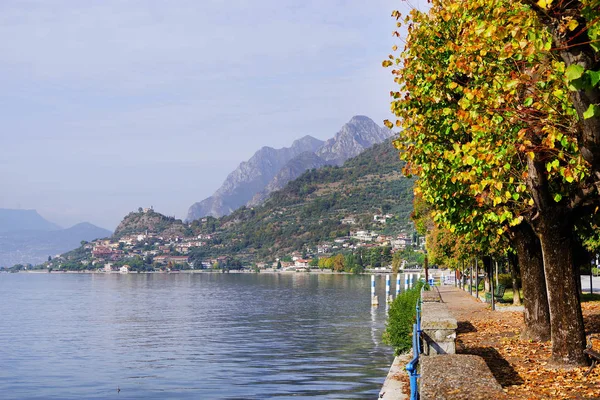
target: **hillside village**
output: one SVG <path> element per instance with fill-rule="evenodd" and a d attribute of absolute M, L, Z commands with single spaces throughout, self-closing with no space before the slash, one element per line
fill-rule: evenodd
<path fill-rule="evenodd" d="M 79 248 L 64 254 L 52 257 L 46 262 L 34 268 L 55 271 L 66 270 L 75 271 L 120 272 L 150 272 L 211 269 L 271 269 L 294 270 L 324 267 L 318 264 L 317 260 L 331 257 L 337 254 L 363 255 L 376 249 L 382 251 L 387 248 L 390 254 L 413 247 L 414 238 L 406 233 L 386 235 L 374 230 L 349 229 L 349 234 L 314 246 L 276 256 L 269 260 L 257 260 L 250 262 L 235 257 L 224 255 L 209 257 L 198 257 L 198 250 L 218 247 L 220 242 L 218 232 L 213 233 L 173 234 L 174 229 L 167 229 L 161 232 L 147 230 L 136 232 L 82 243 Z M 133 214 L 138 217 L 167 218 L 148 207 Z M 395 217 L 390 214 L 375 214 L 372 219 L 384 228 L 387 221 Z M 173 224 L 184 228 L 175 232 L 193 231 L 190 226 L 176 219 Z M 345 217 L 339 221 L 348 226 L 355 225 L 354 217 Z M 202 218 L 199 223 L 209 224 L 209 218 Z M 365 264 L 371 265 L 370 257 Z"/>

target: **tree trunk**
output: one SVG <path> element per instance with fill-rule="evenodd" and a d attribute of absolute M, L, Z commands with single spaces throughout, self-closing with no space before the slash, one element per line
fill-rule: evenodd
<path fill-rule="evenodd" d="M 555 213 L 543 213 L 536 224 L 536 230 L 541 243 L 550 311 L 552 350 L 552 358 L 556 363 L 571 365 L 584 365 L 587 359 L 583 353 L 585 346 L 585 333 L 580 301 L 572 257 L 572 227 L 567 216 L 562 215 L 558 209 Z"/>
<path fill-rule="evenodd" d="M 523 290 L 523 295 L 525 328 L 521 336 L 525 339 L 540 341 L 546 341 L 551 338 L 550 321 L 550 314 L 547 294 L 543 260 L 540 242 L 529 224 L 522 223 L 513 229 L 513 246 L 515 247 L 520 268 Z"/>
<path fill-rule="evenodd" d="M 579 267 L 574 266 L 574 272 L 577 288 L 578 293 L 580 297 L 581 298 L 583 294 L 581 278 L 581 268 Z"/>
<path fill-rule="evenodd" d="M 513 257 L 509 256 L 508 259 L 512 282 L 513 292 L 513 305 L 517 305 L 517 306 L 521 305 L 521 299 L 518 280 L 518 267 Z"/>
<path fill-rule="evenodd" d="M 550 184 L 547 179 L 543 156 L 535 156 L 537 158 L 527 157 L 527 170 L 526 183 L 535 205 L 535 215 L 530 217 L 530 222 L 538 237 L 541 245 L 550 316 L 552 348 L 552 358 L 555 363 L 565 365 L 585 365 L 586 358 L 583 352 L 585 345 L 585 333 L 579 295 L 573 267 L 572 246 L 573 225 L 571 211 L 568 203 L 564 199 L 558 203 L 553 199 Z"/>

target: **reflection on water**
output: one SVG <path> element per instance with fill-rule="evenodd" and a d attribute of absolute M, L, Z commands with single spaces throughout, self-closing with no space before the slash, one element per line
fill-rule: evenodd
<path fill-rule="evenodd" d="M 374 398 L 378 393 L 392 359 L 391 349 L 380 343 L 388 306 L 370 307 L 370 276 L 296 274 L 166 274 L 130 275 L 46 274 L 0 274 L 0 299 L 2 303 L 2 321 L 0 325 L 0 392 L 3 398 L 73 398 L 119 399 L 148 398 L 230 399 L 299 398 Z M 385 292 L 385 277 L 377 277 L 377 292 L 382 300 Z"/>

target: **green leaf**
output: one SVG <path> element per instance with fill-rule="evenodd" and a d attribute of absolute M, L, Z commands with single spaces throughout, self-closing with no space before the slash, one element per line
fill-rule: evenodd
<path fill-rule="evenodd" d="M 583 89 L 587 89 L 589 86 L 585 80 L 581 78 L 580 78 L 573 80 L 569 81 L 568 86 L 569 90 L 574 91 L 582 90 Z"/>
<path fill-rule="evenodd" d="M 524 104 L 526 107 L 530 107 L 533 103 L 533 98 L 531 97 L 529 97 L 525 99 Z"/>
<path fill-rule="evenodd" d="M 585 72 L 590 76 L 590 79 L 592 87 L 596 86 L 600 80 L 600 71 L 593 71 L 589 70 Z"/>
<path fill-rule="evenodd" d="M 586 111 L 583 114 L 584 119 L 588 119 L 596 116 L 600 116 L 600 108 L 598 105 L 594 104 L 590 104 L 590 105 Z"/>
<path fill-rule="evenodd" d="M 572 64 L 566 69 L 565 74 L 568 80 L 572 81 L 579 78 L 583 75 L 584 71 L 583 67 L 577 64 Z"/>
<path fill-rule="evenodd" d="M 562 195 L 560 194 L 555 194 L 554 197 L 554 201 L 558 203 L 559 202 L 562 200 Z"/>

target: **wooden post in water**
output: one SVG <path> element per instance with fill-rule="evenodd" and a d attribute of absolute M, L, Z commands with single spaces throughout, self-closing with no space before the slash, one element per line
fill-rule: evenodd
<path fill-rule="evenodd" d="M 389 304 L 390 303 L 393 301 L 393 297 L 391 296 L 390 289 L 390 275 L 388 274 L 386 274 L 386 300 Z"/>
<path fill-rule="evenodd" d="M 400 290 L 400 285 L 401 281 L 400 277 L 400 273 L 398 272 L 396 276 L 396 297 L 398 297 Z"/>
<path fill-rule="evenodd" d="M 379 305 L 378 298 L 376 295 L 375 290 L 375 276 L 373 273 L 371 276 L 371 290 L 372 306 L 377 306 Z"/>

